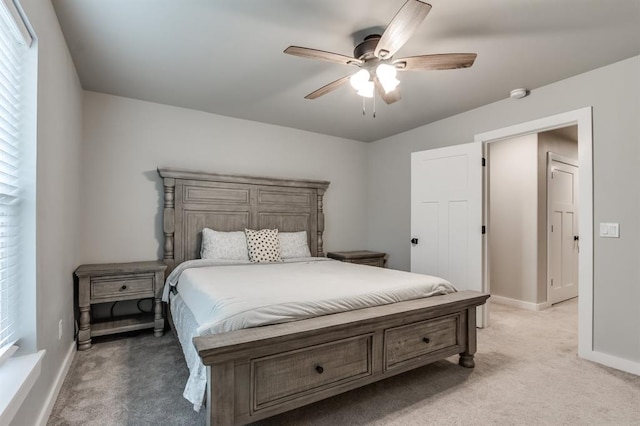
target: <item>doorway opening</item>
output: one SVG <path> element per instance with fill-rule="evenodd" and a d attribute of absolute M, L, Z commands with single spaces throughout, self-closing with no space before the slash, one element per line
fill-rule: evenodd
<path fill-rule="evenodd" d="M 487 147 L 491 143 L 511 138 L 534 134 L 577 125 L 578 157 L 579 174 L 578 185 L 578 210 L 580 219 L 578 225 L 578 233 L 580 242 L 578 274 L 579 278 L 578 297 L 578 355 L 588 359 L 593 352 L 593 198 L 592 133 L 592 119 L 591 106 L 582 109 L 548 117 L 476 135 L 474 141 L 482 143 L 487 156 Z M 491 229 L 484 240 L 483 261 L 483 291 L 491 293 L 490 282 L 491 275 L 488 243 L 490 239 Z M 485 195 L 484 212 L 485 224 L 490 220 L 487 196 L 488 192 L 488 180 L 485 175 Z M 483 312 L 483 323 L 488 326 L 490 305 Z"/>
<path fill-rule="evenodd" d="M 530 310 L 543 310 L 555 303 L 578 297 L 578 212 L 577 203 L 578 159 L 577 124 L 567 127 L 510 138 L 488 143 L 486 147 L 487 170 L 488 238 L 489 283 L 493 302 Z"/>

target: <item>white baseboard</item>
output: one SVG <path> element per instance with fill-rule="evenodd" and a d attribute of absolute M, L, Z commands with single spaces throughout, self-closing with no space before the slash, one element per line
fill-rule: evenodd
<path fill-rule="evenodd" d="M 52 411 L 62 386 L 72 363 L 76 350 L 76 341 L 74 340 L 69 348 L 69 349 L 52 387 L 45 401 L 45 403 L 37 419 L 36 425 L 41 426 L 46 426 L 47 422 Z"/>
<path fill-rule="evenodd" d="M 495 295 L 491 294 L 491 301 L 494 303 L 515 307 L 521 309 L 534 311 L 538 311 L 543 310 L 548 308 L 552 305 L 548 302 L 536 303 L 528 302 Z"/>
<path fill-rule="evenodd" d="M 623 371 L 640 376 L 640 363 L 600 352 L 594 351 L 583 354 L 579 354 L 579 356 L 590 361 L 600 364 Z"/>

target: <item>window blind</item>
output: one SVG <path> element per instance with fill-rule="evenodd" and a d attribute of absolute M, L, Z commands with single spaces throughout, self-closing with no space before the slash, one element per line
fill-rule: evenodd
<path fill-rule="evenodd" d="M 4 1 L 0 5 L 0 352 L 17 339 L 18 323 L 17 325 L 20 280 L 19 273 L 20 268 L 19 249 L 21 198 L 20 176 L 21 154 L 20 134 L 21 126 L 21 70 L 24 54 L 28 47 L 23 38 L 16 34 L 16 22 Z"/>

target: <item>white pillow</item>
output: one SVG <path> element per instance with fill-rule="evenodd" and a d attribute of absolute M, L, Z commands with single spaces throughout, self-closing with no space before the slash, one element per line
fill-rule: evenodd
<path fill-rule="evenodd" d="M 311 253 L 308 244 L 306 231 L 301 231 L 299 232 L 279 232 L 278 236 L 280 244 L 280 255 L 282 259 L 297 258 L 311 257 Z"/>
<path fill-rule="evenodd" d="M 202 232 L 201 259 L 241 260 L 249 260 L 249 255 L 246 236 L 244 231 L 222 232 L 213 230 L 205 227 Z"/>
<path fill-rule="evenodd" d="M 278 262 L 282 261 L 280 254 L 280 248 L 277 229 L 267 229 L 257 230 L 245 229 L 247 244 L 249 252 L 249 260 L 254 263 L 273 262 Z"/>

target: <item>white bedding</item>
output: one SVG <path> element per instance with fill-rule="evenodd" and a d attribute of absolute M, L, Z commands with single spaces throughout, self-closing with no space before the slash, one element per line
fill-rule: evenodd
<path fill-rule="evenodd" d="M 182 312 L 177 319 L 172 299 L 172 311 L 179 333 L 185 336 L 180 338 L 191 373 L 184 395 L 198 410 L 203 400 L 206 383 L 204 367 L 197 356 L 193 361 L 195 350 L 189 345 L 192 337 L 297 320 L 324 315 L 454 292 L 453 285 L 441 278 L 388 269 L 345 263 L 324 258 L 293 259 L 283 263 L 243 264 L 224 263 L 200 260 L 186 262 L 174 270 L 167 280 L 165 298 L 169 295 L 169 287 L 175 287 L 180 297 L 176 309 Z M 179 327 L 178 322 L 188 326 Z"/>

